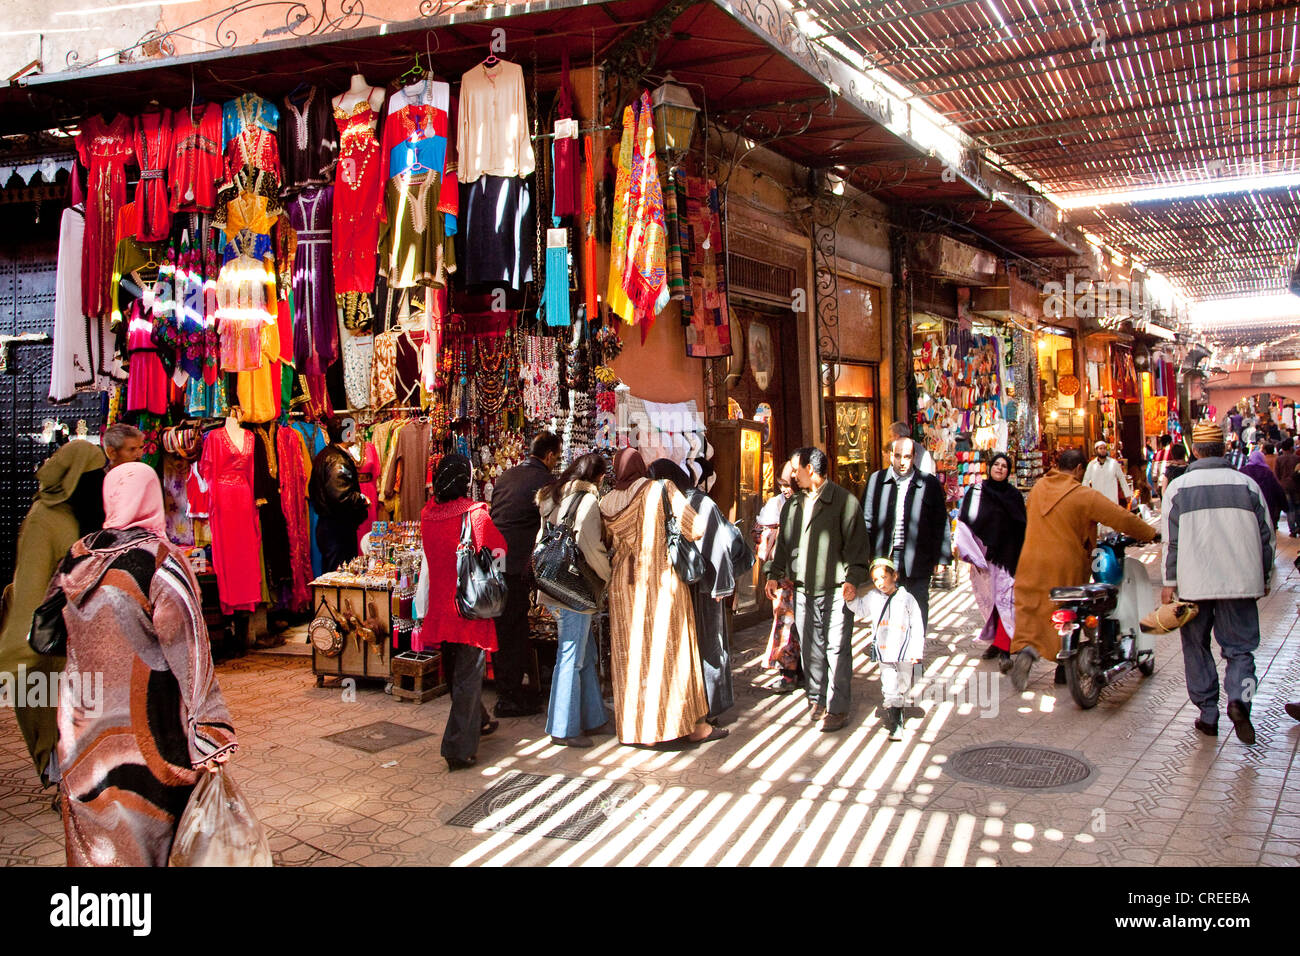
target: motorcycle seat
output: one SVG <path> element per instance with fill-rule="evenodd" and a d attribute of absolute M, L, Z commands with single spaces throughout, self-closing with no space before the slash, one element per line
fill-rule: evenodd
<path fill-rule="evenodd" d="M 1118 593 L 1118 586 L 1098 582 L 1094 582 L 1082 585 L 1054 587 L 1050 591 L 1050 598 L 1054 601 L 1094 601 Z"/>

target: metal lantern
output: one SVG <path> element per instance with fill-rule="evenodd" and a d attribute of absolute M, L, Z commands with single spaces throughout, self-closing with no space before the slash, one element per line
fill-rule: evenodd
<path fill-rule="evenodd" d="M 687 88 L 677 83 L 671 73 L 667 73 L 663 83 L 652 92 L 652 106 L 655 124 L 657 149 L 661 152 L 684 152 L 689 150 L 697 115 L 700 111 Z"/>

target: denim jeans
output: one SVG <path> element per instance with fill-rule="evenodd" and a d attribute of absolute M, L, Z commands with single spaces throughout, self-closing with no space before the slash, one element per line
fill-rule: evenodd
<path fill-rule="evenodd" d="M 1200 710 L 1200 718 L 1208 724 L 1218 724 L 1219 679 L 1211 650 L 1211 630 L 1221 647 L 1221 653 L 1226 662 L 1224 688 L 1228 702 L 1237 701 L 1249 704 L 1257 689 L 1253 654 L 1261 642 L 1256 598 L 1196 601 L 1199 609 L 1198 615 L 1182 627 L 1181 635 L 1187 687 L 1191 701 Z"/>
<path fill-rule="evenodd" d="M 551 737 L 568 738 L 580 736 L 584 732 L 604 725 L 608 718 L 601 696 L 596 660 L 597 652 L 591 631 L 591 615 L 557 607 L 551 607 L 557 622 L 558 647 L 552 683 L 546 731 Z"/>

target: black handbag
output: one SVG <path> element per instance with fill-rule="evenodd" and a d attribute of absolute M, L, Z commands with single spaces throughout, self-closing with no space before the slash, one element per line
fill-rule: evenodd
<path fill-rule="evenodd" d="M 472 620 L 492 619 L 498 617 L 503 611 L 506 601 L 506 586 L 502 572 L 496 565 L 490 548 L 483 546 L 475 550 L 470 515 L 467 511 L 462 520 L 461 535 L 457 550 L 457 587 L 455 599 L 456 609 L 460 617 Z"/>
<path fill-rule="evenodd" d="M 574 513 L 582 495 L 578 495 L 562 517 L 560 522 L 545 529 L 532 554 L 534 576 L 539 590 L 570 610 L 586 613 L 595 612 L 603 585 L 597 575 L 589 569 L 578 545 L 574 528 Z"/>
<path fill-rule="evenodd" d="M 667 554 L 669 561 L 677 575 L 687 584 L 697 583 L 704 576 L 705 566 L 703 556 L 696 546 L 682 535 L 679 524 L 669 505 L 669 493 L 665 482 L 660 482 L 662 489 L 662 496 L 667 538 Z"/>
<path fill-rule="evenodd" d="M 67 656 L 67 632 L 63 612 L 67 603 L 66 594 L 59 588 L 37 608 L 33 615 L 31 627 L 28 637 L 29 646 L 38 654 L 50 656 Z"/>

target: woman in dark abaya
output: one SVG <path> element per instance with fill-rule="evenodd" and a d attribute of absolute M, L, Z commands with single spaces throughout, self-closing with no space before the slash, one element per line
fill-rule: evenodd
<path fill-rule="evenodd" d="M 1010 662 L 1010 640 L 1014 635 L 1014 577 L 1025 535 L 1027 518 L 1023 494 L 1011 483 L 1012 463 L 1008 454 L 999 452 L 990 460 L 988 478 L 967 490 L 961 505 L 955 542 L 961 559 L 970 564 L 972 585 L 978 607 L 985 620 L 979 639 L 991 643 L 984 658 Z"/>

